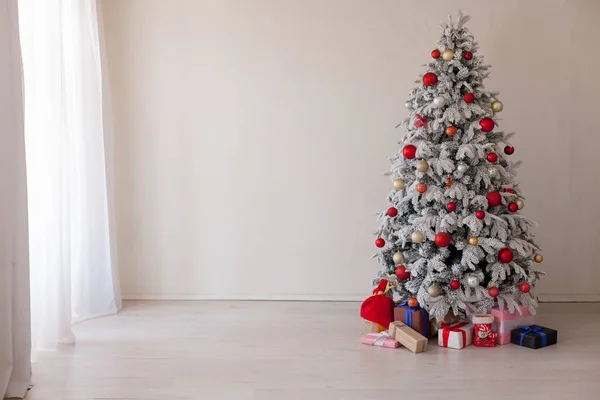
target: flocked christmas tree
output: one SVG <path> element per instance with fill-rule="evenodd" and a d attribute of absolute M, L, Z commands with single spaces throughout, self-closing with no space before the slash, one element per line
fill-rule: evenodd
<path fill-rule="evenodd" d="M 389 197 L 390 208 L 380 216 L 381 225 L 377 233 L 376 245 L 382 249 L 376 256 L 382 267 L 375 282 L 385 278 L 398 284 L 394 290 L 397 300 L 405 301 L 413 297 L 435 317 L 441 319 L 451 310 L 458 315 L 461 311 L 488 312 L 493 306 L 508 307 L 512 313 L 518 304 L 526 305 L 533 314 L 538 303 L 530 290 L 542 272 L 533 267 L 543 259 L 530 231 L 535 224 L 519 212 L 525 206 L 522 194 L 515 182 L 515 171 L 520 163 L 510 160 L 514 150 L 509 141 L 513 134 L 498 130 L 497 118 L 503 107 L 496 93 L 485 91 L 483 81 L 489 74 L 489 66 L 485 65 L 473 36 L 463 25 L 470 19 L 460 13 L 458 19 L 443 24 L 441 37 L 424 74 L 410 94 L 405 106 L 410 113 L 402 125 L 407 129 L 398 154 L 392 158 L 391 175 L 394 187 Z"/>

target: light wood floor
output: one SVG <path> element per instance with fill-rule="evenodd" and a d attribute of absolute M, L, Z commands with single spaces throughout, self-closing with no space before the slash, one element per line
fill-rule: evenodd
<path fill-rule="evenodd" d="M 32 400 L 143 399 L 271 400 L 294 399 L 302 400 L 409 399 L 564 399 L 568 400 L 600 399 L 600 304 L 542 304 L 537 322 L 559 330 L 559 345 L 533 350 L 510 345 L 487 349 L 470 346 L 463 350 L 442 349 L 432 342 L 426 353 L 415 355 L 404 349 L 385 349 L 361 345 L 359 340 L 365 324 L 358 318 L 358 303 L 264 302 L 128 302 L 120 315 L 85 322 L 77 326 L 78 345 L 45 354 L 34 365 L 34 387 L 27 398 Z"/>

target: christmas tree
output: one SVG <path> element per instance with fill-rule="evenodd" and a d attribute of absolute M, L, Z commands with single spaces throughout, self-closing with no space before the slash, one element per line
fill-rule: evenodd
<path fill-rule="evenodd" d="M 380 215 L 381 226 L 377 232 L 376 246 L 382 249 L 376 256 L 381 267 L 375 284 L 384 279 L 394 282 L 396 298 L 402 302 L 414 298 L 434 317 L 441 319 L 451 310 L 457 315 L 466 311 L 486 313 L 495 306 L 514 312 L 520 303 L 534 313 L 538 303 L 530 290 L 542 273 L 534 267 L 542 258 L 531 231 L 534 223 L 519 212 L 524 206 L 523 195 L 515 182 L 516 170 L 520 163 L 510 160 L 514 150 L 509 141 L 513 134 L 498 130 L 497 118 L 503 107 L 497 93 L 485 91 L 483 81 L 489 74 L 489 66 L 485 65 L 473 36 L 464 26 L 470 17 L 459 14 L 458 19 L 442 24 L 441 37 L 424 74 L 410 94 L 405 106 L 409 114 L 402 124 L 406 129 L 399 153 L 393 157 L 390 173 L 393 189 L 388 198 L 390 207 Z"/>

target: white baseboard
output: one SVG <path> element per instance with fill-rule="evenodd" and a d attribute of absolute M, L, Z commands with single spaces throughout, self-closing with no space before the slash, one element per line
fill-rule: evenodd
<path fill-rule="evenodd" d="M 540 302 L 549 303 L 572 303 L 581 302 L 600 302 L 600 294 L 584 295 L 576 295 L 566 294 L 562 295 L 554 294 L 549 294 L 545 295 L 538 295 Z"/>

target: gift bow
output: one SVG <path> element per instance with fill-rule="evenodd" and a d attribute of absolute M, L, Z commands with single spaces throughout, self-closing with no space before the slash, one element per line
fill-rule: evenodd
<path fill-rule="evenodd" d="M 412 328 L 412 312 L 422 310 L 424 319 L 424 329 L 423 336 L 428 337 L 429 324 L 429 320 L 427 311 L 419 305 L 415 307 L 410 307 L 408 304 L 408 300 L 396 306 L 405 306 L 405 324 Z"/>
<path fill-rule="evenodd" d="M 547 335 L 541 330 L 545 328 L 541 326 L 518 326 L 518 328 L 522 330 L 521 334 L 520 335 L 520 340 L 519 344 L 522 346 L 525 335 L 530 332 L 535 334 L 535 333 L 539 334 L 542 340 L 542 347 L 546 347 L 547 345 Z"/>
<path fill-rule="evenodd" d="M 378 346 L 382 347 L 384 344 L 386 340 L 390 338 L 389 333 L 386 331 L 380 333 L 374 334 L 372 335 L 377 335 L 377 338 L 373 343 L 374 346 Z"/>
<path fill-rule="evenodd" d="M 426 129 L 428 129 L 428 122 L 426 117 L 423 117 L 418 114 L 416 114 L 415 117 L 418 120 L 413 124 L 418 128 L 423 127 Z"/>
<path fill-rule="evenodd" d="M 466 346 L 466 334 L 465 330 L 460 328 L 469 324 L 468 322 L 462 322 L 453 326 L 445 323 L 441 324 L 442 333 L 443 345 L 444 347 L 448 347 L 448 341 L 450 332 L 461 332 L 462 334 L 463 345 Z"/>

